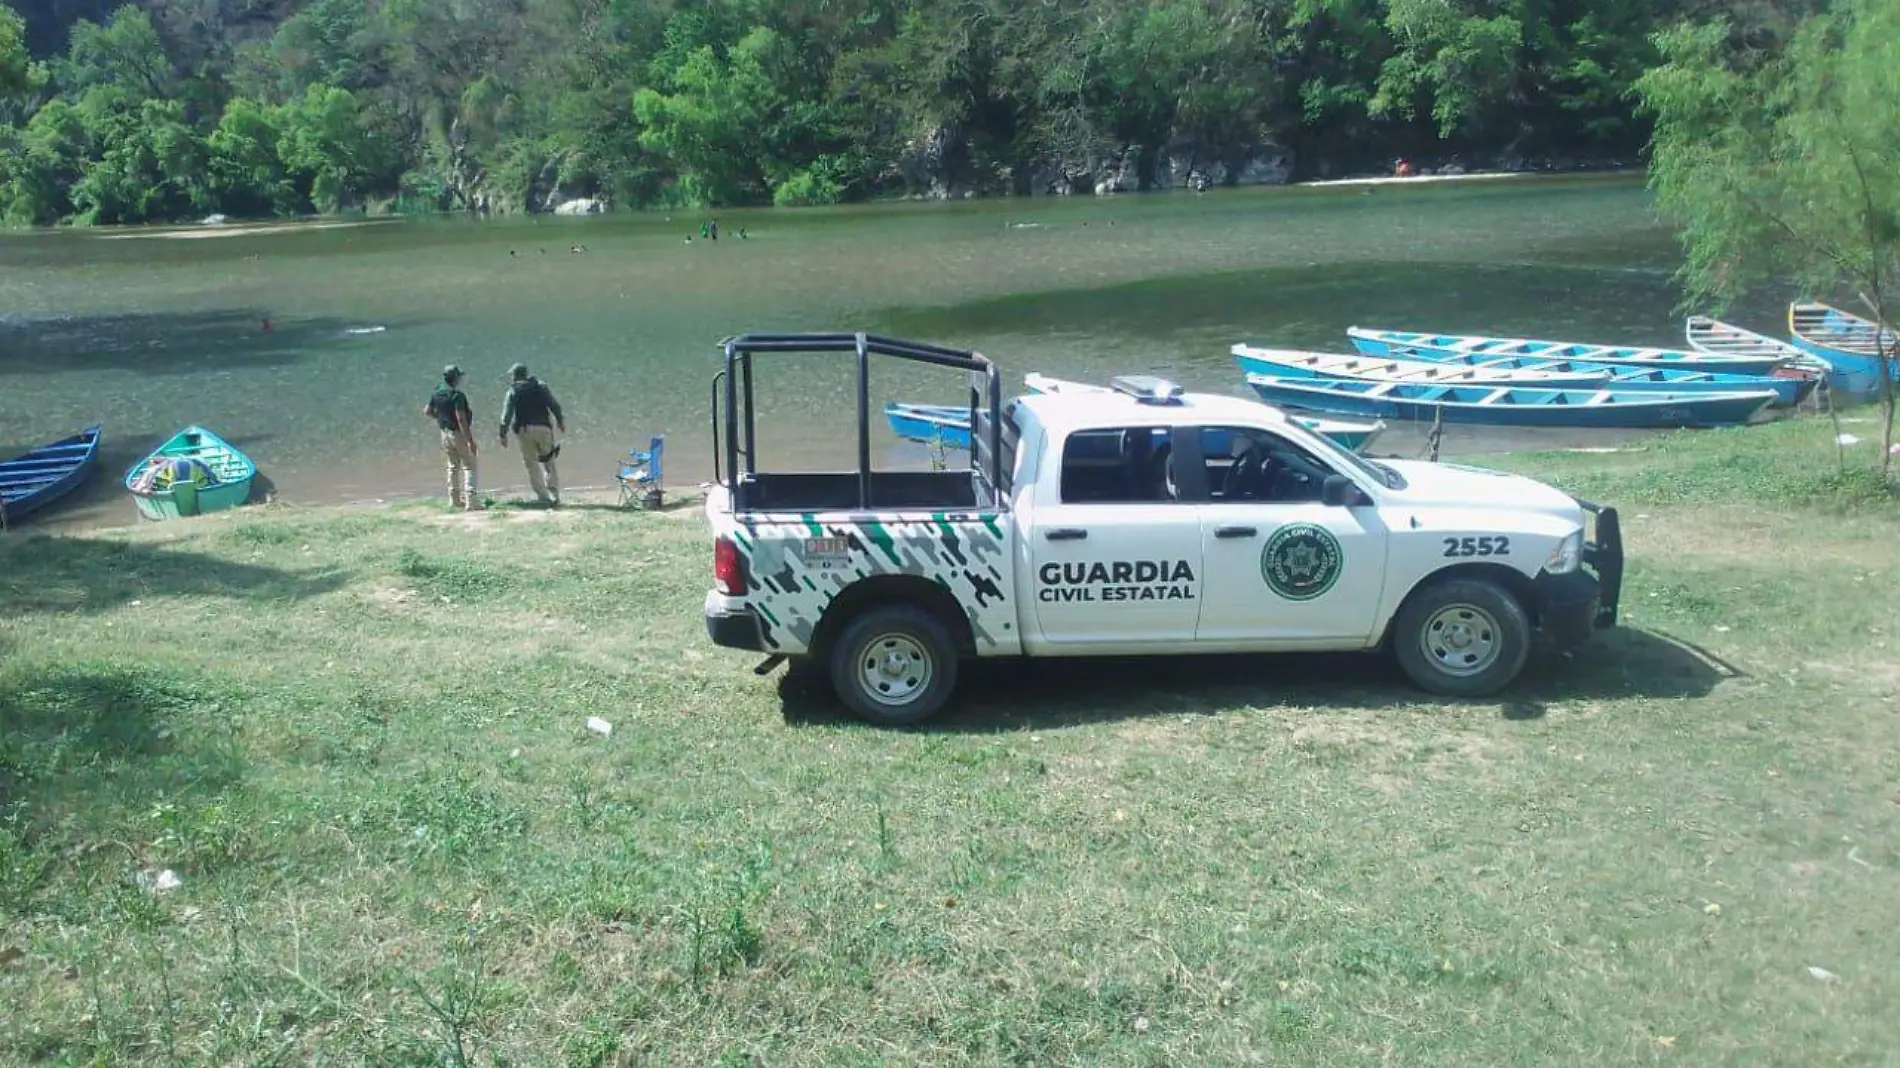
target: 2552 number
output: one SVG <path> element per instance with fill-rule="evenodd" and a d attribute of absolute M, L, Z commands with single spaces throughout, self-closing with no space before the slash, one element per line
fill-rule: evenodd
<path fill-rule="evenodd" d="M 1479 537 L 1448 537 L 1443 539 L 1445 544 L 1444 557 L 1460 557 L 1508 555 L 1510 550 L 1510 539 L 1505 536 L 1483 536 Z"/>

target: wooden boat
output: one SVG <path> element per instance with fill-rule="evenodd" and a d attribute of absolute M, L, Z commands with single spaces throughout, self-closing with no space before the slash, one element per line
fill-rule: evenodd
<path fill-rule="evenodd" d="M 1313 432 L 1324 436 L 1350 451 L 1361 452 L 1386 429 L 1384 422 L 1361 423 L 1311 417 L 1286 413 L 1289 420 Z M 1098 392 L 1112 392 L 1108 387 L 1070 381 L 1032 372 L 1025 375 L 1025 383 L 1031 392 L 1044 393 Z M 1214 452 L 1225 452 L 1229 443 L 1218 435 L 1204 442 L 1204 448 Z"/>
<path fill-rule="evenodd" d="M 1831 369 L 1826 360 L 1789 343 L 1702 315 L 1691 315 L 1685 319 L 1685 337 L 1691 350 L 1721 355 L 1774 355 L 1786 360 L 1781 370 L 1789 370 L 1826 373 Z"/>
<path fill-rule="evenodd" d="M 256 465 L 247 455 L 206 428 L 194 425 L 180 431 L 128 470 L 123 483 L 142 516 L 155 520 L 195 516 L 237 507 L 248 501 L 257 471 Z"/>
<path fill-rule="evenodd" d="M 1330 379 L 1339 378 L 1441 384 L 1523 385 L 1557 389 L 1602 388 L 1613 372 L 1611 367 L 1583 365 L 1585 370 L 1513 368 L 1494 363 L 1412 358 L 1409 353 L 1375 357 L 1359 353 L 1341 354 L 1265 348 L 1236 344 L 1230 349 L 1243 373 L 1258 373 L 1270 376 Z"/>
<path fill-rule="evenodd" d="M 1654 428 L 1743 424 L 1774 400 L 1774 392 L 1699 393 L 1621 392 L 1609 390 L 1556 390 L 1501 386 L 1448 386 L 1350 380 L 1318 380 L 1247 374 L 1248 384 L 1269 403 L 1354 415 L 1428 422 L 1441 413 L 1446 423 L 1521 427 Z"/>
<path fill-rule="evenodd" d="M 1555 382 L 1542 383 L 1546 388 L 1578 388 L 1638 392 L 1744 392 L 1766 389 L 1776 393 L 1776 407 L 1792 407 L 1806 398 L 1818 383 L 1818 377 L 1804 372 L 1769 375 L 1726 374 L 1665 367 L 1596 364 L 1583 361 L 1537 357 L 1439 353 L 1425 358 L 1427 363 L 1488 369 L 1496 374 L 1541 371 L 1564 375 L 1593 375 L 1574 386 Z M 1277 372 L 1261 367 L 1248 368 L 1243 362 L 1243 369 L 1271 375 Z M 1416 350 L 1399 350 L 1409 356 Z"/>
<path fill-rule="evenodd" d="M 887 403 L 885 411 L 892 430 L 899 438 L 951 448 L 966 450 L 970 448 L 970 416 L 968 410 L 954 406 L 894 402 Z"/>
<path fill-rule="evenodd" d="M 1656 348 L 1586 344 L 1544 340 L 1503 338 L 1469 335 L 1430 334 L 1354 327 L 1348 328 L 1348 336 L 1355 348 L 1368 355 L 1385 356 L 1409 349 L 1408 355 L 1429 359 L 1469 355 L 1536 357 L 1618 366 L 1662 367 L 1715 373 L 1767 375 L 1783 360 L 1774 356 L 1728 356 L 1702 352 Z"/>
<path fill-rule="evenodd" d="M 1880 332 L 1872 321 L 1819 302 L 1792 302 L 1789 307 L 1789 330 L 1795 345 L 1830 364 L 1830 389 L 1860 396 L 1871 396 L 1879 392 L 1882 372 L 1879 348 L 1884 347 L 1892 360 L 1900 344 L 1893 331 Z M 1900 367 L 1893 374 L 1900 379 Z"/>
<path fill-rule="evenodd" d="M 0 464 L 0 508 L 9 524 L 54 502 L 78 487 L 90 473 L 96 461 L 102 436 L 102 426 L 94 425 L 76 434 L 36 448 Z"/>

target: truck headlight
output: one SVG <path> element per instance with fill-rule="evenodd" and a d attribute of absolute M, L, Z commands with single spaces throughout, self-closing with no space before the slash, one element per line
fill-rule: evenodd
<path fill-rule="evenodd" d="M 1580 529 L 1565 537 L 1553 550 L 1544 565 L 1544 571 L 1554 575 L 1567 574 L 1578 569 L 1582 552 L 1583 534 Z"/>

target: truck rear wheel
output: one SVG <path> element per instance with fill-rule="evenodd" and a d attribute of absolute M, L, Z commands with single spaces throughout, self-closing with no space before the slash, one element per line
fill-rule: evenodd
<path fill-rule="evenodd" d="M 906 604 L 872 608 L 846 625 L 836 639 L 830 654 L 830 669 L 833 685 L 840 699 L 858 718 L 882 726 L 908 726 L 929 719 L 944 707 L 955 688 L 959 667 L 957 648 L 945 626 L 932 613 Z"/>
<path fill-rule="evenodd" d="M 1529 617 L 1513 595 L 1498 584 L 1480 579 L 1461 578 L 1437 581 L 1420 590 L 1408 600 L 1395 621 L 1394 644 L 1399 664 L 1414 683 L 1429 692 L 1447 696 L 1471 698 L 1491 696 L 1514 681 L 1527 660 L 1532 642 Z"/>

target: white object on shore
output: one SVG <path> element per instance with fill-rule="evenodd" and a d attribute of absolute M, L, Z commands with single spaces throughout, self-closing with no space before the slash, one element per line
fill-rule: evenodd
<path fill-rule="evenodd" d="M 1825 982 L 1833 980 L 1837 976 L 1822 967 L 1810 966 L 1808 970 L 1810 974 L 1814 979 Z"/>
<path fill-rule="evenodd" d="M 1846 433 L 1841 433 L 1836 440 L 1837 444 L 1843 446 L 1850 446 L 1859 444 L 1861 439 L 1852 434 Z"/>
<path fill-rule="evenodd" d="M 613 728 L 609 722 L 597 717 L 588 717 L 585 725 L 588 730 L 603 736 L 610 736 Z"/>

